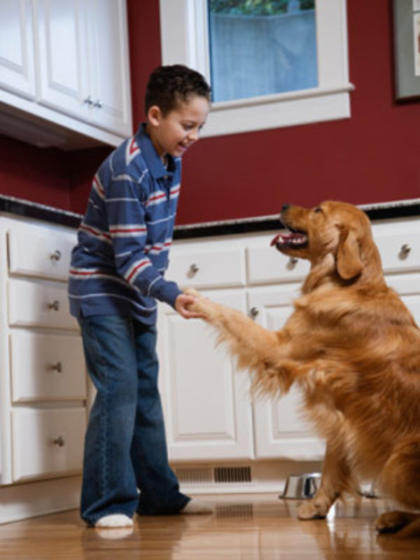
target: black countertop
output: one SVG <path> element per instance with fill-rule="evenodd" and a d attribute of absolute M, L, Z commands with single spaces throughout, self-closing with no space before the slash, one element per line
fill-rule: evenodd
<path fill-rule="evenodd" d="M 259 232 L 278 230 L 282 227 L 278 215 L 267 216 L 215 222 L 193 224 L 175 227 L 174 239 L 189 239 L 193 238 L 233 234 Z M 8 196 L 0 195 L 0 211 L 14 215 L 37 219 L 66 226 L 77 228 L 82 218 L 80 214 L 58 209 L 50 206 Z M 367 214 L 371 220 L 380 220 L 407 217 L 420 217 L 420 199 L 404 200 L 360 206 Z"/>

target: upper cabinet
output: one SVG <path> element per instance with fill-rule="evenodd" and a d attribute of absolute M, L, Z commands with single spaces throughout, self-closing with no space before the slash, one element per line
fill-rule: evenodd
<path fill-rule="evenodd" d="M 0 87 L 19 94 L 29 99 L 35 99 L 35 67 L 33 51 L 32 0 L 2 0 L 0 8 L 1 12 L 0 23 Z"/>
<path fill-rule="evenodd" d="M 42 138 L 44 131 L 49 132 L 52 145 L 60 145 L 60 136 L 64 144 L 83 143 L 82 136 L 87 139 L 86 145 L 97 142 L 117 145 L 132 132 L 126 4 L 123 0 L 3 0 L 0 9 L 0 111 L 8 115 L 9 129 L 11 115 L 17 118 L 19 125 L 14 132 L 24 136 L 19 139 L 26 140 L 25 132 L 36 137 Z M 2 116 L 0 113 L 0 132 L 8 133 L 2 126 Z M 32 130 L 34 125 L 40 125 L 37 131 Z M 25 130 L 25 118 L 29 124 Z M 58 140 L 54 142 L 54 134 Z"/>

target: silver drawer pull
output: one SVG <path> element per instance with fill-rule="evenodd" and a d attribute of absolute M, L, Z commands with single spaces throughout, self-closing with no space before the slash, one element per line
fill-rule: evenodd
<path fill-rule="evenodd" d="M 259 314 L 259 309 L 256 307 L 252 307 L 250 310 L 249 314 L 252 319 L 255 319 Z"/>
<path fill-rule="evenodd" d="M 97 108 L 102 108 L 103 106 L 103 102 L 99 99 L 98 99 L 94 102 L 93 106 Z"/>
<path fill-rule="evenodd" d="M 52 261 L 59 261 L 61 259 L 62 255 L 61 251 L 57 250 L 49 256 Z"/>
<path fill-rule="evenodd" d="M 409 255 L 411 251 L 411 247 L 407 244 L 403 244 L 400 249 L 399 255 L 398 255 L 400 259 L 406 259 Z"/>
<path fill-rule="evenodd" d="M 298 258 L 294 257 L 290 257 L 286 265 L 286 268 L 289 270 L 293 270 L 294 268 L 298 262 Z"/>
<path fill-rule="evenodd" d="M 84 103 L 88 105 L 88 106 L 92 106 L 94 103 L 94 101 L 91 95 L 88 96 L 88 97 L 84 99 Z"/>
<path fill-rule="evenodd" d="M 48 308 L 53 310 L 58 311 L 60 307 L 60 302 L 58 300 L 54 300 L 53 302 L 48 304 Z"/>
<path fill-rule="evenodd" d="M 59 373 L 61 373 L 63 371 L 63 367 L 61 362 L 59 360 L 57 363 L 50 366 L 50 369 Z"/>
<path fill-rule="evenodd" d="M 199 271 L 199 267 L 197 264 L 193 263 L 190 267 L 187 274 L 188 277 L 193 277 Z"/>
<path fill-rule="evenodd" d="M 64 447 L 65 443 L 63 436 L 59 436 L 53 439 L 52 444 L 59 447 Z"/>

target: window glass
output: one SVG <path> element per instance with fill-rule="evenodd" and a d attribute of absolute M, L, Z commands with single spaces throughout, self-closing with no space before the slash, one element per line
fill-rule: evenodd
<path fill-rule="evenodd" d="M 210 67 L 213 102 L 226 101 L 313 88 L 318 86 L 316 39 L 315 0 L 207 0 L 208 12 Z"/>

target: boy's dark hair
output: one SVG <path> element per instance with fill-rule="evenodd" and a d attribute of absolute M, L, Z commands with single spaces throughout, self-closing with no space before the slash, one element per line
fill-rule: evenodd
<path fill-rule="evenodd" d="M 177 65 L 158 66 L 151 74 L 146 88 L 145 99 L 145 113 L 147 114 L 149 108 L 154 105 L 158 106 L 162 112 L 163 116 L 176 108 L 179 102 L 185 102 L 190 95 L 196 95 L 204 97 L 210 100 L 210 95 L 211 89 L 202 75 L 198 72 L 183 65 Z"/>

